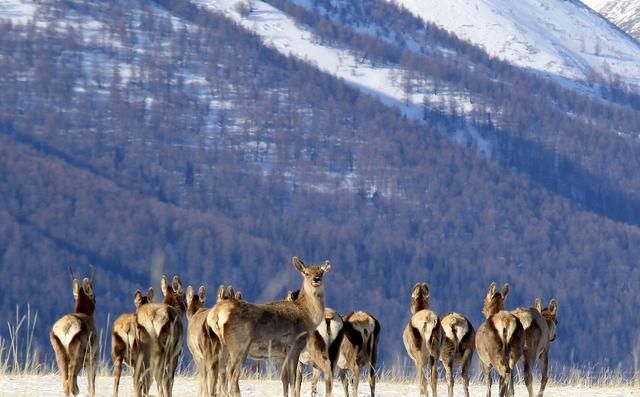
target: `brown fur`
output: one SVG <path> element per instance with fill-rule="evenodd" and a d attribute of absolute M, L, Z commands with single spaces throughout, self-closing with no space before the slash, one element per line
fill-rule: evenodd
<path fill-rule="evenodd" d="M 547 338 L 542 337 L 538 345 L 538 350 L 539 354 L 535 357 L 533 361 L 529 366 L 530 370 L 532 369 L 536 357 L 540 360 L 541 379 L 540 388 L 537 396 L 542 397 L 548 381 L 548 356 L 550 345 L 556 338 L 557 318 L 557 303 L 556 299 L 552 299 L 547 308 L 543 308 L 541 300 L 537 297 L 535 304 L 535 311 L 541 314 L 548 329 Z M 529 382 L 528 387 L 529 395 L 532 396 L 532 389 Z"/>
<path fill-rule="evenodd" d="M 354 396 L 358 396 L 358 388 L 361 368 L 368 368 L 368 379 L 371 393 L 371 397 L 375 397 L 375 369 L 377 358 L 377 352 L 380 329 L 380 324 L 374 316 L 369 313 L 362 311 L 358 311 L 350 313 L 343 318 L 343 337 L 340 349 L 340 353 L 337 364 L 339 371 L 339 376 L 343 385 L 345 396 L 349 397 L 348 388 L 347 370 L 351 370 L 353 392 Z"/>
<path fill-rule="evenodd" d="M 282 344 L 288 348 L 281 374 L 284 395 L 288 396 L 288 387 L 295 384 L 296 369 L 300 354 L 306 343 L 307 335 L 315 330 L 324 317 L 324 290 L 322 282 L 324 273 L 331 267 L 327 260 L 323 265 L 306 265 L 297 257 L 293 257 L 293 265 L 304 278 L 299 298 L 292 302 L 279 301 L 263 304 L 252 304 L 242 300 L 224 300 L 216 304 L 207 317 L 207 324 L 218 336 L 222 342 L 228 359 L 227 372 L 230 379 L 231 393 L 233 397 L 240 397 L 239 379 L 243 363 L 247 357 L 252 345 L 262 346 Z"/>
<path fill-rule="evenodd" d="M 304 365 L 311 365 L 313 369 L 311 381 L 311 390 L 313 396 L 317 395 L 317 384 L 321 371 L 324 375 L 325 383 L 325 395 L 328 397 L 332 396 L 333 377 L 333 373 L 338 357 L 343 335 L 342 329 L 343 325 L 342 317 L 332 309 L 326 307 L 324 313 L 326 318 L 309 337 L 306 344 L 305 348 L 300 356 L 296 378 L 296 393 L 300 393 L 302 378 L 302 373 Z M 286 297 L 286 301 L 294 301 L 298 297 L 300 290 L 289 291 Z"/>
<path fill-rule="evenodd" d="M 140 306 L 136 312 L 137 332 L 137 342 L 140 346 L 140 353 L 137 358 L 134 373 L 134 388 L 137 397 L 148 394 L 152 375 L 157 384 L 159 397 L 171 397 L 174 377 L 182 350 L 182 341 L 184 332 L 182 318 L 186 309 L 185 296 L 181 281 L 178 276 L 174 276 L 172 285 L 168 284 L 166 276 L 163 276 L 161 280 L 162 291 L 164 296 L 163 303 L 152 303 Z"/>
<path fill-rule="evenodd" d="M 135 312 L 121 314 L 114 322 L 112 329 L 112 349 L 111 353 L 114 366 L 114 379 L 113 388 L 115 397 L 119 396 L 119 386 L 122 367 L 123 363 L 130 367 L 133 367 L 138 353 L 138 346 L 136 342 L 137 326 Z M 144 304 L 151 303 L 153 298 L 154 292 L 152 288 L 148 288 L 147 295 L 143 295 L 141 291 L 137 290 L 134 295 L 134 302 L 136 309 Z"/>
<path fill-rule="evenodd" d="M 521 324 L 513 314 L 504 310 L 504 302 L 509 291 L 509 285 L 505 284 L 501 293 L 497 291 L 495 282 L 490 285 L 484 301 L 483 313 L 486 319 L 477 330 L 475 342 L 477 352 L 483 367 L 487 384 L 487 397 L 491 396 L 491 380 L 490 371 L 492 367 L 496 369 L 500 376 L 500 396 L 513 395 L 513 373 L 516 364 L 522 354 L 524 346 L 524 331 Z"/>
<path fill-rule="evenodd" d="M 77 376 L 82 368 L 86 368 L 88 380 L 88 393 L 91 397 L 95 396 L 95 381 L 97 365 L 97 359 L 99 348 L 94 319 L 95 303 L 96 303 L 92 275 L 91 279 L 84 278 L 81 285 L 80 280 L 72 278 L 72 288 L 75 301 L 75 311 L 62 317 L 55 322 L 50 333 L 50 338 L 56 357 L 57 364 L 62 375 L 64 396 L 80 394 L 77 382 Z"/>
<path fill-rule="evenodd" d="M 469 386 L 470 366 L 475 348 L 475 331 L 469 319 L 458 313 L 453 312 L 447 314 L 441 318 L 441 325 L 443 329 L 443 340 L 440 359 L 445 369 L 449 397 L 453 397 L 453 368 L 454 364 L 458 364 L 461 369 L 461 375 L 465 397 L 469 397 Z"/>
<path fill-rule="evenodd" d="M 415 364 L 420 396 L 427 396 L 426 383 L 424 367 L 427 366 L 427 371 L 430 375 L 430 383 L 433 396 L 437 396 L 437 362 L 440 355 L 440 351 L 442 339 L 442 330 L 438 317 L 433 311 L 429 310 L 429 290 L 426 283 L 417 283 L 412 290 L 411 301 L 411 310 L 412 316 L 405 327 L 403 334 L 403 341 L 408 354 Z"/>
<path fill-rule="evenodd" d="M 209 310 L 204 307 L 205 301 L 205 290 L 203 286 L 200 287 L 197 295 L 194 294 L 193 288 L 190 285 L 187 289 L 187 317 L 188 321 L 187 338 L 187 344 L 199 373 L 199 380 L 198 397 L 215 396 L 217 388 L 219 356 L 221 345 L 218 337 L 206 326 L 206 318 Z"/>

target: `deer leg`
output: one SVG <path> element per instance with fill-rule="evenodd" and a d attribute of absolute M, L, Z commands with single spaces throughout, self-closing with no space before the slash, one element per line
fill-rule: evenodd
<path fill-rule="evenodd" d="M 416 359 L 414 361 L 416 369 L 416 374 L 419 391 L 419 395 L 422 396 L 426 396 L 425 375 L 423 371 L 423 364 L 422 359 L 420 353 L 418 353 L 419 357 Z"/>
<path fill-rule="evenodd" d="M 239 385 L 239 380 L 242 370 L 242 366 L 247 356 L 249 348 L 253 340 L 249 338 L 239 345 L 234 341 L 226 340 L 230 345 L 226 347 L 228 350 L 227 376 L 229 377 L 229 383 L 230 393 L 232 397 L 241 397 Z"/>
<path fill-rule="evenodd" d="M 360 367 L 357 363 L 355 365 L 351 367 L 352 375 L 352 385 L 353 393 L 354 397 L 358 397 L 358 392 L 360 376 L 361 374 Z"/>
<path fill-rule="evenodd" d="M 344 391 L 345 397 L 349 397 L 348 386 L 348 380 L 346 374 L 347 370 L 345 369 L 340 369 L 338 375 L 342 383 Z"/>
<path fill-rule="evenodd" d="M 69 384 L 68 380 L 69 376 L 68 366 L 69 362 L 66 352 L 62 344 L 56 335 L 50 332 L 50 339 L 55 353 L 56 359 L 57 364 L 63 381 L 63 387 L 64 395 L 67 396 L 71 395 L 69 388 Z"/>
<path fill-rule="evenodd" d="M 492 383 L 491 374 L 491 366 L 486 364 L 482 363 L 483 370 L 487 385 L 486 396 L 487 397 L 491 397 L 491 387 Z"/>
<path fill-rule="evenodd" d="M 528 391 L 529 397 L 533 397 L 533 386 L 532 365 L 534 361 L 530 354 L 527 354 L 524 358 L 523 362 L 524 376 L 525 384 Z"/>
<path fill-rule="evenodd" d="M 375 397 L 375 381 L 376 383 L 375 374 L 375 369 L 373 363 L 369 362 L 368 365 L 369 369 L 368 374 L 368 380 L 370 387 L 371 397 Z"/>
<path fill-rule="evenodd" d="M 321 362 L 322 368 L 318 369 L 314 367 L 313 369 L 312 382 L 312 391 L 315 391 L 317 394 L 317 382 L 319 378 L 321 369 L 324 374 L 325 386 L 325 397 L 331 397 L 332 395 L 333 375 L 331 367 L 331 360 L 327 357 L 323 357 Z"/>
<path fill-rule="evenodd" d="M 77 378 L 78 374 L 82 368 L 81 359 L 80 361 L 81 355 L 80 347 L 81 343 L 76 339 L 69 342 L 69 356 L 68 377 L 69 389 L 70 393 L 75 396 L 79 394 L 79 388 L 77 382 Z"/>
<path fill-rule="evenodd" d="M 548 381 L 548 350 L 545 349 L 541 356 L 540 363 L 541 378 L 540 389 L 538 393 L 538 397 L 542 397 Z"/>
<path fill-rule="evenodd" d="M 445 376 L 447 384 L 448 392 L 448 397 L 453 397 L 453 387 L 454 383 L 453 378 L 453 363 L 452 356 L 449 355 L 444 357 L 443 364 L 445 371 Z"/>
<path fill-rule="evenodd" d="M 437 358 L 430 355 L 429 359 L 430 375 L 430 379 L 432 394 L 433 397 L 437 397 L 437 382 L 438 378 L 437 367 Z"/>
<path fill-rule="evenodd" d="M 92 346 L 88 355 L 89 359 L 87 368 L 88 386 L 88 393 L 90 397 L 95 397 L 95 381 L 97 370 L 98 350 L 97 346 L 90 344 Z"/>
<path fill-rule="evenodd" d="M 468 347 L 463 354 L 461 361 L 461 377 L 464 389 L 464 397 L 469 397 L 469 386 L 470 368 L 473 350 Z"/>
<path fill-rule="evenodd" d="M 295 389 L 294 394 L 299 395 L 301 391 L 301 386 L 303 374 L 304 365 L 300 362 L 299 362 L 296 369 Z M 313 383 L 313 379 L 312 382 L 312 396 L 314 395 L 313 392 L 314 388 Z"/>

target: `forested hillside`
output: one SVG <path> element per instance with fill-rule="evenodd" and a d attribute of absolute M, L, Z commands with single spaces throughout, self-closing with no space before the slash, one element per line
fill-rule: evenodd
<path fill-rule="evenodd" d="M 531 305 L 535 297 L 559 300 L 559 336 L 551 351 L 553 363 L 632 367 L 628 351 L 640 343 L 638 304 L 640 241 L 640 145 L 637 140 L 640 100 L 624 87 L 599 81 L 590 92 L 572 90 L 494 59 L 434 27 L 397 22 L 391 26 L 417 26 L 411 34 L 426 34 L 424 51 L 403 51 L 401 44 L 358 34 L 331 35 L 349 28 L 344 21 L 297 8 L 301 24 L 323 31 L 327 39 L 356 52 L 369 39 L 368 59 L 405 66 L 414 82 L 436 81 L 440 87 L 465 93 L 479 106 L 467 114 L 451 104 L 424 103 L 424 119 L 414 120 L 299 60 L 281 55 L 224 17 L 184 1 L 42 2 L 34 19 L 23 24 L 9 21 L 0 24 L 0 265 L 0 321 L 11 321 L 16 303 L 39 311 L 38 340 L 46 356 L 51 356 L 46 329 L 57 316 L 72 309 L 68 268 L 88 274 L 90 262 L 97 267 L 96 283 L 98 324 L 106 324 L 106 316 L 133 309 L 133 290 L 159 284 L 159 275 L 179 273 L 187 284 L 208 286 L 211 295 L 220 283 L 232 283 L 250 300 L 276 299 L 301 282 L 289 262 L 297 254 L 309 263 L 330 259 L 333 269 L 326 276 L 327 304 L 342 312 L 366 308 L 382 322 L 382 360 L 388 365 L 403 352 L 400 333 L 409 313 L 409 292 L 417 280 L 430 284 L 432 306 L 438 313 L 459 310 L 480 325 L 482 300 L 490 281 L 511 283 L 508 306 Z M 458 131 L 474 131 L 492 146 L 489 152 L 451 137 Z M 299 7 L 281 0 L 278 7 Z"/>

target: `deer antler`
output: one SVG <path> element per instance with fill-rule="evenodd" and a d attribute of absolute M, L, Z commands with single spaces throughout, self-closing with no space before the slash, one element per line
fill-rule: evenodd
<path fill-rule="evenodd" d="M 72 270 L 71 266 L 69 266 L 69 269 L 72 281 L 72 283 L 74 279 L 75 281 L 75 277 Z"/>
<path fill-rule="evenodd" d="M 90 279 L 92 286 L 94 282 L 95 271 L 96 273 L 96 269 L 91 263 L 90 266 L 92 270 L 91 279 Z"/>

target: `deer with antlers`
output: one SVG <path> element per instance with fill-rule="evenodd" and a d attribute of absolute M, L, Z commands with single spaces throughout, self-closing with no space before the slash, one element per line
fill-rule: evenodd
<path fill-rule="evenodd" d="M 375 369 L 377 358 L 378 341 L 381 327 L 377 319 L 372 315 L 364 311 L 356 311 L 348 314 L 343 318 L 343 337 L 340 349 L 337 365 L 339 369 L 338 375 L 343 385 L 345 396 L 349 397 L 347 370 L 351 372 L 352 387 L 354 396 L 358 395 L 360 372 L 362 368 L 368 368 L 368 380 L 370 387 L 371 397 L 375 397 Z"/>
<path fill-rule="evenodd" d="M 412 315 L 403 332 L 403 341 L 408 354 L 415 364 L 419 388 L 419 392 L 421 396 L 427 396 L 425 373 L 423 369 L 426 365 L 430 374 L 430 380 L 432 395 L 435 397 L 437 392 L 437 363 L 439 358 L 442 339 L 442 330 L 438 317 L 429 307 L 429 289 L 426 283 L 418 283 L 412 288 L 411 303 L 411 313 Z"/>
<path fill-rule="evenodd" d="M 160 397 L 171 397 L 174 377 L 182 350 L 182 340 L 184 332 L 182 321 L 186 308 L 185 295 L 181 280 L 178 276 L 174 276 L 170 286 L 165 275 L 161 280 L 161 287 L 164 297 L 162 303 L 151 303 L 140 306 L 136 311 L 137 331 L 137 342 L 140 346 L 140 352 L 137 357 L 134 372 L 134 388 L 137 397 L 148 394 L 151 381 L 151 375 L 155 379 Z"/>
<path fill-rule="evenodd" d="M 241 300 L 225 300 L 218 303 L 211 309 L 207 317 L 207 323 L 220 339 L 227 358 L 227 369 L 232 397 L 240 397 L 239 380 L 243 364 L 252 345 L 263 346 L 283 345 L 287 347 L 285 360 L 281 373 L 284 396 L 288 396 L 289 387 L 295 384 L 296 369 L 300 354 L 306 343 L 307 335 L 313 332 L 324 318 L 324 297 L 323 276 L 332 267 L 327 260 L 322 265 L 305 265 L 299 257 L 293 257 L 292 261 L 295 269 L 304 277 L 299 297 L 294 301 L 278 301 L 262 304 L 254 304 Z"/>
<path fill-rule="evenodd" d="M 325 393 L 327 397 L 332 396 L 333 376 L 333 372 L 336 365 L 343 336 L 343 321 L 341 316 L 334 310 L 326 307 L 324 313 L 324 319 L 315 331 L 309 335 L 306 346 L 300 355 L 297 371 L 295 388 L 298 394 L 301 388 L 302 374 L 304 365 L 312 365 L 311 392 L 312 396 L 317 396 L 317 385 L 321 371 L 324 375 L 325 383 Z M 298 298 L 299 290 L 288 292 L 286 300 L 293 301 Z"/>
<path fill-rule="evenodd" d="M 491 397 L 491 376 L 490 372 L 492 367 L 496 369 L 500 377 L 499 396 L 514 395 L 513 382 L 513 373 L 517 362 L 521 357 L 524 346 L 524 330 L 519 320 L 511 313 L 504 310 L 504 303 L 509 291 L 509 284 L 505 283 L 501 292 L 497 291 L 496 283 L 494 281 L 490 286 L 484 300 L 483 313 L 485 320 L 478 329 L 475 341 L 477 353 L 482 364 L 487 383 L 487 397 Z"/>
<path fill-rule="evenodd" d="M 121 314 L 114 322 L 112 329 L 112 349 L 111 354 L 114 367 L 114 379 L 113 388 L 115 397 L 119 396 L 119 387 L 123 363 L 130 367 L 133 367 L 137 357 L 139 347 L 136 341 L 137 329 L 136 312 L 130 312 Z M 154 294 L 154 290 L 150 287 L 145 295 L 138 289 L 134 294 L 134 303 L 136 310 L 141 306 L 152 302 Z"/>
<path fill-rule="evenodd" d="M 57 364 L 63 379 L 63 388 L 65 396 L 78 395 L 79 391 L 76 377 L 82 368 L 86 368 L 88 380 L 88 393 L 91 397 L 95 396 L 95 381 L 99 348 L 94 319 L 94 313 L 96 305 L 95 293 L 93 287 L 95 272 L 95 267 L 90 278 L 84 278 L 81 282 L 71 274 L 72 282 L 72 290 L 75 302 L 75 309 L 73 313 L 67 314 L 56 321 L 51 329 L 50 336 L 51 343 L 55 352 Z"/>

